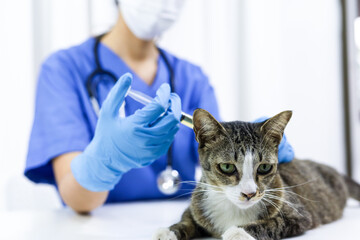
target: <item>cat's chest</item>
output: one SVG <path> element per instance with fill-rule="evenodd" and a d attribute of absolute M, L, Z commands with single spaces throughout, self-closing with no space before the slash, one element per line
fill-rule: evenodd
<path fill-rule="evenodd" d="M 210 221 L 217 232 L 220 234 L 224 233 L 227 229 L 233 226 L 243 226 L 257 220 L 259 215 L 259 207 L 255 206 L 249 209 L 240 209 L 227 199 L 225 195 L 221 193 L 211 192 L 207 192 L 205 197 L 202 203 L 202 207 L 204 214 L 208 221 Z"/>

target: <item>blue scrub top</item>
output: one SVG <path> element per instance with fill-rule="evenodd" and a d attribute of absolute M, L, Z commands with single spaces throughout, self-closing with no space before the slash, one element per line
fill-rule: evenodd
<path fill-rule="evenodd" d="M 26 163 L 25 174 L 29 179 L 37 183 L 47 183 L 56 185 L 51 162 L 52 159 L 62 154 L 75 151 L 83 151 L 93 137 L 97 121 L 97 117 L 91 105 L 86 87 L 86 80 L 95 68 L 93 50 L 95 39 L 91 38 L 82 44 L 68 49 L 59 51 L 50 56 L 43 64 L 39 76 L 37 88 L 35 114 Z M 219 118 L 218 109 L 214 91 L 207 78 L 199 67 L 178 58 L 164 51 L 174 71 L 174 76 L 176 92 L 180 97 L 182 102 L 182 111 L 191 114 L 197 108 L 207 109 L 214 117 Z M 133 169 L 126 173 L 108 196 L 107 203 L 124 201 L 165 198 L 170 196 L 164 195 L 158 190 L 156 180 L 160 172 L 166 168 L 168 158 L 164 155 L 149 166 L 138 169 Z M 132 88 L 154 97 L 158 88 L 163 83 L 169 83 L 169 72 L 163 59 L 159 55 L 157 73 L 152 85 L 148 85 L 135 74 L 124 61 L 105 45 L 100 44 L 99 49 L 100 62 L 103 68 L 112 72 L 118 77 L 127 72 L 131 72 L 134 76 Z M 198 162 L 197 144 L 192 130 L 181 125 L 173 143 L 173 168 L 179 172 L 183 181 L 194 181 L 195 168 Z M 101 104 L 114 84 L 113 80 L 104 78 L 97 86 L 98 99 Z M 130 98 L 126 98 L 125 112 L 127 117 L 143 106 Z M 195 187 L 191 184 L 182 184 L 181 191 L 169 197 L 181 196 L 189 192 Z"/>

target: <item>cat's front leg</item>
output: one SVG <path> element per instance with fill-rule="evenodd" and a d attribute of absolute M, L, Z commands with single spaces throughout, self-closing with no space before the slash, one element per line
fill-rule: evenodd
<path fill-rule="evenodd" d="M 301 216 L 296 212 L 291 215 L 287 216 L 278 216 L 268 219 L 261 220 L 255 223 L 250 224 L 242 226 L 245 231 L 256 239 L 259 240 L 279 240 L 283 238 L 301 235 L 307 230 L 311 228 L 312 224 L 312 219 L 309 213 L 303 212 Z"/>
<path fill-rule="evenodd" d="M 153 237 L 153 240 L 187 240 L 192 239 L 198 237 L 206 236 L 206 232 L 199 226 L 198 226 L 194 220 L 190 210 L 190 208 L 186 209 L 182 216 L 182 218 L 180 222 L 171 226 L 170 228 L 163 229 L 159 229 L 155 234 Z"/>
<path fill-rule="evenodd" d="M 158 229 L 156 233 L 154 234 L 152 239 L 155 240 L 178 240 L 174 232 L 167 228 L 160 228 L 162 229 Z"/>
<path fill-rule="evenodd" d="M 255 238 L 254 238 L 249 234 L 242 228 L 240 227 L 233 226 L 231 227 L 225 231 L 226 232 L 222 235 L 222 239 L 225 240 L 255 240 Z"/>

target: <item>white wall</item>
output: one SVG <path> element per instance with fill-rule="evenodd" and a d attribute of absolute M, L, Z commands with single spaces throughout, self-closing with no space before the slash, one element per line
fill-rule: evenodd
<path fill-rule="evenodd" d="M 288 126 L 286 133 L 295 150 L 296 155 L 300 158 L 308 158 L 332 165 L 343 172 L 345 168 L 344 151 L 341 75 L 340 26 L 340 0 L 275 0 L 271 1 L 263 0 L 247 0 L 243 10 L 247 22 L 243 36 L 245 40 L 246 52 L 244 53 L 246 74 L 241 76 L 246 79 L 246 91 L 241 92 L 247 96 L 243 117 L 249 120 L 261 115 L 266 115 L 270 116 L 287 109 L 293 110 L 293 117 Z"/>
<path fill-rule="evenodd" d="M 352 50 L 356 50 L 352 53 L 355 53 L 353 57 L 353 61 L 356 66 L 352 66 L 353 71 L 351 75 L 352 77 L 352 81 L 350 90 L 351 92 L 351 98 L 352 114 L 351 118 L 352 124 L 352 146 L 353 156 L 352 154 L 353 160 L 353 175 L 356 180 L 360 183 L 360 148 L 358 147 L 360 144 L 360 17 L 358 17 L 355 25 L 354 23 L 355 32 L 358 36 L 355 36 L 356 44 L 356 49 L 349 49 Z"/>
<path fill-rule="evenodd" d="M 352 146 L 352 157 L 353 163 L 352 165 L 353 171 L 352 171 L 354 179 L 360 182 L 360 148 L 358 147 L 360 143 L 360 19 L 358 11 L 358 1 L 347 1 L 347 8 L 349 12 L 348 17 L 348 56 L 349 64 L 348 68 L 349 72 L 349 85 L 348 92 L 349 90 L 350 114 L 350 127 Z"/>
<path fill-rule="evenodd" d="M 31 119 L 33 114 L 32 104 L 34 95 L 33 92 L 33 69 L 32 60 L 33 56 L 32 49 L 32 33 L 31 29 L 32 21 L 31 2 L 24 0 L 15 2 L 8 0 L 6 1 L 1 1 L 0 14 L 0 30 L 1 34 L 0 43 L 0 66 L 1 76 L 0 99 L 0 166 L 0 210 L 5 206 L 4 192 L 10 177 L 21 172 L 24 166 L 24 161 L 26 154 L 26 147 L 28 139 L 30 124 L 29 119 Z"/>
<path fill-rule="evenodd" d="M 88 0 L 78 0 L 74 1 L 70 0 L 32 0 L 33 22 L 32 30 L 34 34 L 34 45 L 32 50 L 34 51 L 35 71 L 37 75 L 40 65 L 49 54 L 60 49 L 69 47 L 75 44 L 79 44 L 90 35 L 90 9 Z"/>

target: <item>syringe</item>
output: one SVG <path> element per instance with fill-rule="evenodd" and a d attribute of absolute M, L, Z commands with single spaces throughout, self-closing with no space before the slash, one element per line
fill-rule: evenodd
<path fill-rule="evenodd" d="M 130 88 L 127 94 L 127 95 L 136 101 L 143 104 L 143 105 L 147 105 L 148 103 L 152 102 L 153 99 L 149 96 L 141 92 L 131 89 Z M 183 112 L 181 112 L 181 115 L 180 122 L 184 125 L 192 129 L 193 129 L 193 120 L 192 116 Z"/>

